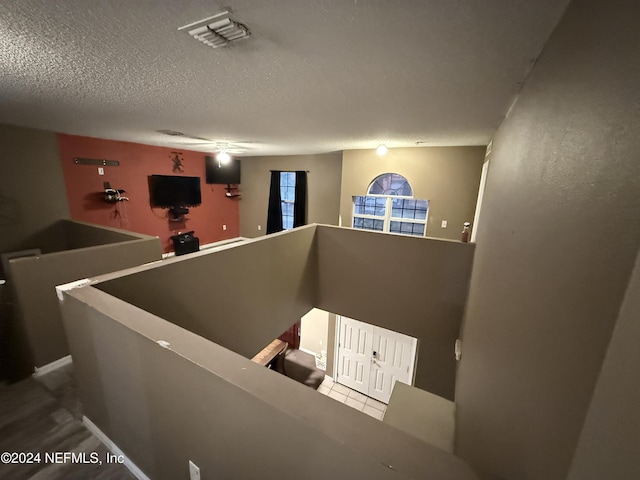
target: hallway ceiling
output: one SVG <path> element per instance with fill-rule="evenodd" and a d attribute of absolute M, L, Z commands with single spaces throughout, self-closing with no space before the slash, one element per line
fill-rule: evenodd
<path fill-rule="evenodd" d="M 208 0 L 173 1 L 161 0 L 3 0 L 0 5 L 0 122 L 67 133 L 211 152 L 224 143 L 237 155 L 262 155 L 318 153 L 347 149 L 374 148 L 381 142 L 392 148 L 420 145 L 486 145 L 507 112 L 525 78 L 566 7 L 568 0 L 325 0 L 231 0 L 227 3 Z M 211 49 L 177 28 L 216 14 L 230 5 L 234 18 L 249 26 L 253 36 L 225 48 Z M 182 131 L 186 136 L 170 136 L 157 130 Z"/>

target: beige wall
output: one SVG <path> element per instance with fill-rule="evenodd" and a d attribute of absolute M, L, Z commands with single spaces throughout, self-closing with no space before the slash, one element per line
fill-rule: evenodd
<path fill-rule="evenodd" d="M 0 165 L 0 252 L 4 252 L 32 248 L 29 238 L 58 219 L 69 217 L 65 186 L 60 165 L 55 133 L 0 124 L 0 145 L 4 154 Z"/>
<path fill-rule="evenodd" d="M 163 268 L 145 268 L 134 274 L 100 284 L 99 288 L 107 292 L 249 358 L 253 356 L 310 310 L 315 304 L 317 265 L 314 244 L 316 226 L 310 225 L 284 233 L 280 233 L 240 244 L 231 244 L 228 248 L 212 253 L 205 250 L 185 257 L 177 257 L 163 262 Z"/>
<path fill-rule="evenodd" d="M 640 3 L 618 0 L 606 3 L 574 0 L 539 58 L 510 113 L 495 136 L 463 332 L 463 353 L 457 381 L 457 453 L 492 479 L 561 480 L 567 476 L 640 244 L 640 188 L 640 136 L 638 82 L 640 75 L 640 42 L 636 42 Z M 637 434 L 624 433 L 616 419 L 596 453 L 602 455 L 621 444 L 608 436 L 612 435 L 640 444 Z M 607 471 L 602 478 L 637 478 L 637 460 L 619 466 L 622 477 Z M 619 391 L 593 409 L 615 403 Z"/>
<path fill-rule="evenodd" d="M 274 479 L 296 479 L 361 478 L 374 479 L 421 478 L 427 480 L 473 480 L 477 478 L 463 462 L 451 455 L 236 354 L 199 336 L 89 286 L 68 291 L 61 305 L 70 342 L 84 413 L 139 467 L 150 477 L 157 480 L 186 478 L 189 459 L 199 466 L 203 478 Z M 161 295 L 172 288 L 166 282 L 156 294 Z M 169 349 L 157 345 L 160 340 L 169 342 Z"/>
<path fill-rule="evenodd" d="M 0 146 L 2 150 L 2 160 L 0 160 L 0 253 L 39 247 L 43 245 L 43 238 L 36 238 L 56 220 L 69 217 L 65 186 L 59 159 L 55 133 L 0 124 Z M 11 296 L 10 284 L 0 287 L 0 380 L 20 378 L 21 365 L 29 360 L 24 357 L 25 351 L 16 350 L 17 345 L 24 345 L 24 340 L 14 326 L 13 300 Z M 0 265 L 0 279 L 7 278 Z M 59 245 L 51 245 L 55 248 L 63 246 Z"/>
<path fill-rule="evenodd" d="M 317 231 L 317 240 L 319 271 L 319 288 L 316 307 L 418 338 L 418 357 L 415 380 L 416 386 L 446 398 L 453 399 L 456 367 L 454 356 L 454 344 L 458 335 L 463 314 L 475 245 L 452 241 L 384 234 L 338 227 L 320 226 Z"/>
<path fill-rule="evenodd" d="M 483 161 L 486 147 L 417 147 L 390 149 L 385 156 L 378 156 L 375 150 L 348 150 L 343 152 L 342 171 L 342 183 L 340 197 L 340 213 L 343 226 L 352 226 L 353 201 L 352 197 L 358 195 L 366 195 L 368 187 L 375 177 L 381 174 L 391 172 L 403 175 L 411 184 L 416 198 L 429 200 L 429 217 L 426 235 L 430 237 L 460 240 L 464 221 L 472 222 L 477 198 Z M 441 228 L 442 219 L 449 221 L 446 229 Z"/>
<path fill-rule="evenodd" d="M 245 157 L 241 158 L 242 179 L 241 190 L 242 198 L 240 204 L 240 235 L 249 238 L 260 236 L 266 233 L 267 212 L 270 182 L 270 170 L 288 171 L 303 170 L 308 171 L 308 223 L 337 224 L 339 208 L 342 155 L 341 151 L 326 154 L 253 157 Z M 258 230 L 258 225 L 262 227 Z"/>
<path fill-rule="evenodd" d="M 143 239 L 150 239 L 155 237 L 110 227 L 102 226 L 84 222 L 76 221 L 63 221 L 65 238 L 68 250 L 123 242 L 138 238 Z"/>
<path fill-rule="evenodd" d="M 302 317 L 300 331 L 300 348 L 308 350 L 318 355 L 323 350 L 327 350 L 329 319 L 329 312 L 314 308 Z"/>
<path fill-rule="evenodd" d="M 15 298 L 16 314 L 14 327 L 20 330 L 23 338 L 15 369 L 19 376 L 25 376 L 33 372 L 33 367 L 41 367 L 69 354 L 69 351 L 55 293 L 55 286 L 73 281 L 162 259 L 162 252 L 159 238 L 109 229 L 105 229 L 104 239 L 99 237 L 103 227 L 80 224 L 70 221 L 63 221 L 58 224 L 63 227 L 64 232 L 59 232 L 67 239 L 75 234 L 76 238 L 72 243 L 79 245 L 88 245 L 95 241 L 97 246 L 50 253 L 39 256 L 13 259 L 9 261 L 10 284 Z"/>
<path fill-rule="evenodd" d="M 111 280 L 105 279 L 97 288 L 202 336 L 250 359 L 274 338 L 314 307 L 353 318 L 419 338 L 419 348 L 415 385 L 449 399 L 453 398 L 456 366 L 453 353 L 454 341 L 458 338 L 475 245 L 451 241 L 381 234 L 331 226 L 312 225 L 230 246 L 218 252 L 201 252 L 164 261 L 161 269 L 154 266 L 140 267 Z M 334 338 L 335 315 L 330 315 L 326 323 L 327 339 Z M 328 372 L 332 372 L 333 343 L 327 340 Z"/>
<path fill-rule="evenodd" d="M 637 380 L 640 376 L 640 320 L 640 258 L 639 254 L 635 267 L 606 356 L 572 464 L 568 480 L 597 480 L 608 478 L 619 480 L 634 480 L 640 478 L 640 458 L 637 447 L 640 443 L 640 384 Z"/>

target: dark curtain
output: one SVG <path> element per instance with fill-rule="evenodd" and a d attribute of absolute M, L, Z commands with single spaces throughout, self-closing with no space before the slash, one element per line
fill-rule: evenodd
<path fill-rule="evenodd" d="M 307 171 L 296 171 L 295 198 L 293 227 L 299 227 L 307 224 Z"/>
<path fill-rule="evenodd" d="M 280 182 L 280 171 L 271 171 L 271 179 L 269 199 L 268 208 L 267 229 L 266 233 L 269 234 L 278 232 L 283 230 L 281 201 Z"/>
<path fill-rule="evenodd" d="M 299 321 L 294 324 L 288 329 L 280 336 L 278 338 L 288 344 L 289 348 L 295 349 L 299 349 L 300 343 L 300 335 L 301 321 Z"/>

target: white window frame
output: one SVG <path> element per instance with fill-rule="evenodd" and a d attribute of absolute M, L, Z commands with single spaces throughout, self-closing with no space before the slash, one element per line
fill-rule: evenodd
<path fill-rule="evenodd" d="M 352 196 L 352 228 L 354 228 L 355 220 L 357 218 L 379 220 L 383 220 L 383 228 L 382 232 L 387 233 L 392 233 L 410 236 L 419 236 L 415 235 L 397 232 L 390 232 L 390 225 L 392 221 L 408 223 L 420 224 L 424 225 L 424 232 L 422 236 L 426 237 L 427 231 L 429 208 L 429 201 L 425 199 L 417 199 L 412 196 L 384 195 L 375 194 L 369 194 L 365 195 Z M 392 216 L 392 203 L 393 199 L 404 199 L 420 201 L 420 200 L 427 201 L 427 210 L 425 219 L 411 219 L 395 217 Z M 356 214 L 356 205 L 355 198 L 357 197 L 369 197 L 382 198 L 386 199 L 385 206 L 385 216 L 379 216 L 364 214 Z M 368 229 L 363 229 L 357 228 L 361 230 L 374 231 L 378 231 L 380 230 Z"/>

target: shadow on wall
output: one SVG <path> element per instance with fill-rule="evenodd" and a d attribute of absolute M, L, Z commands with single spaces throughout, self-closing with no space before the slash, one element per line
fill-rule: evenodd
<path fill-rule="evenodd" d="M 21 218 L 21 214 L 18 203 L 16 200 L 5 196 L 0 193 L 0 226 L 7 226 L 19 224 Z"/>

